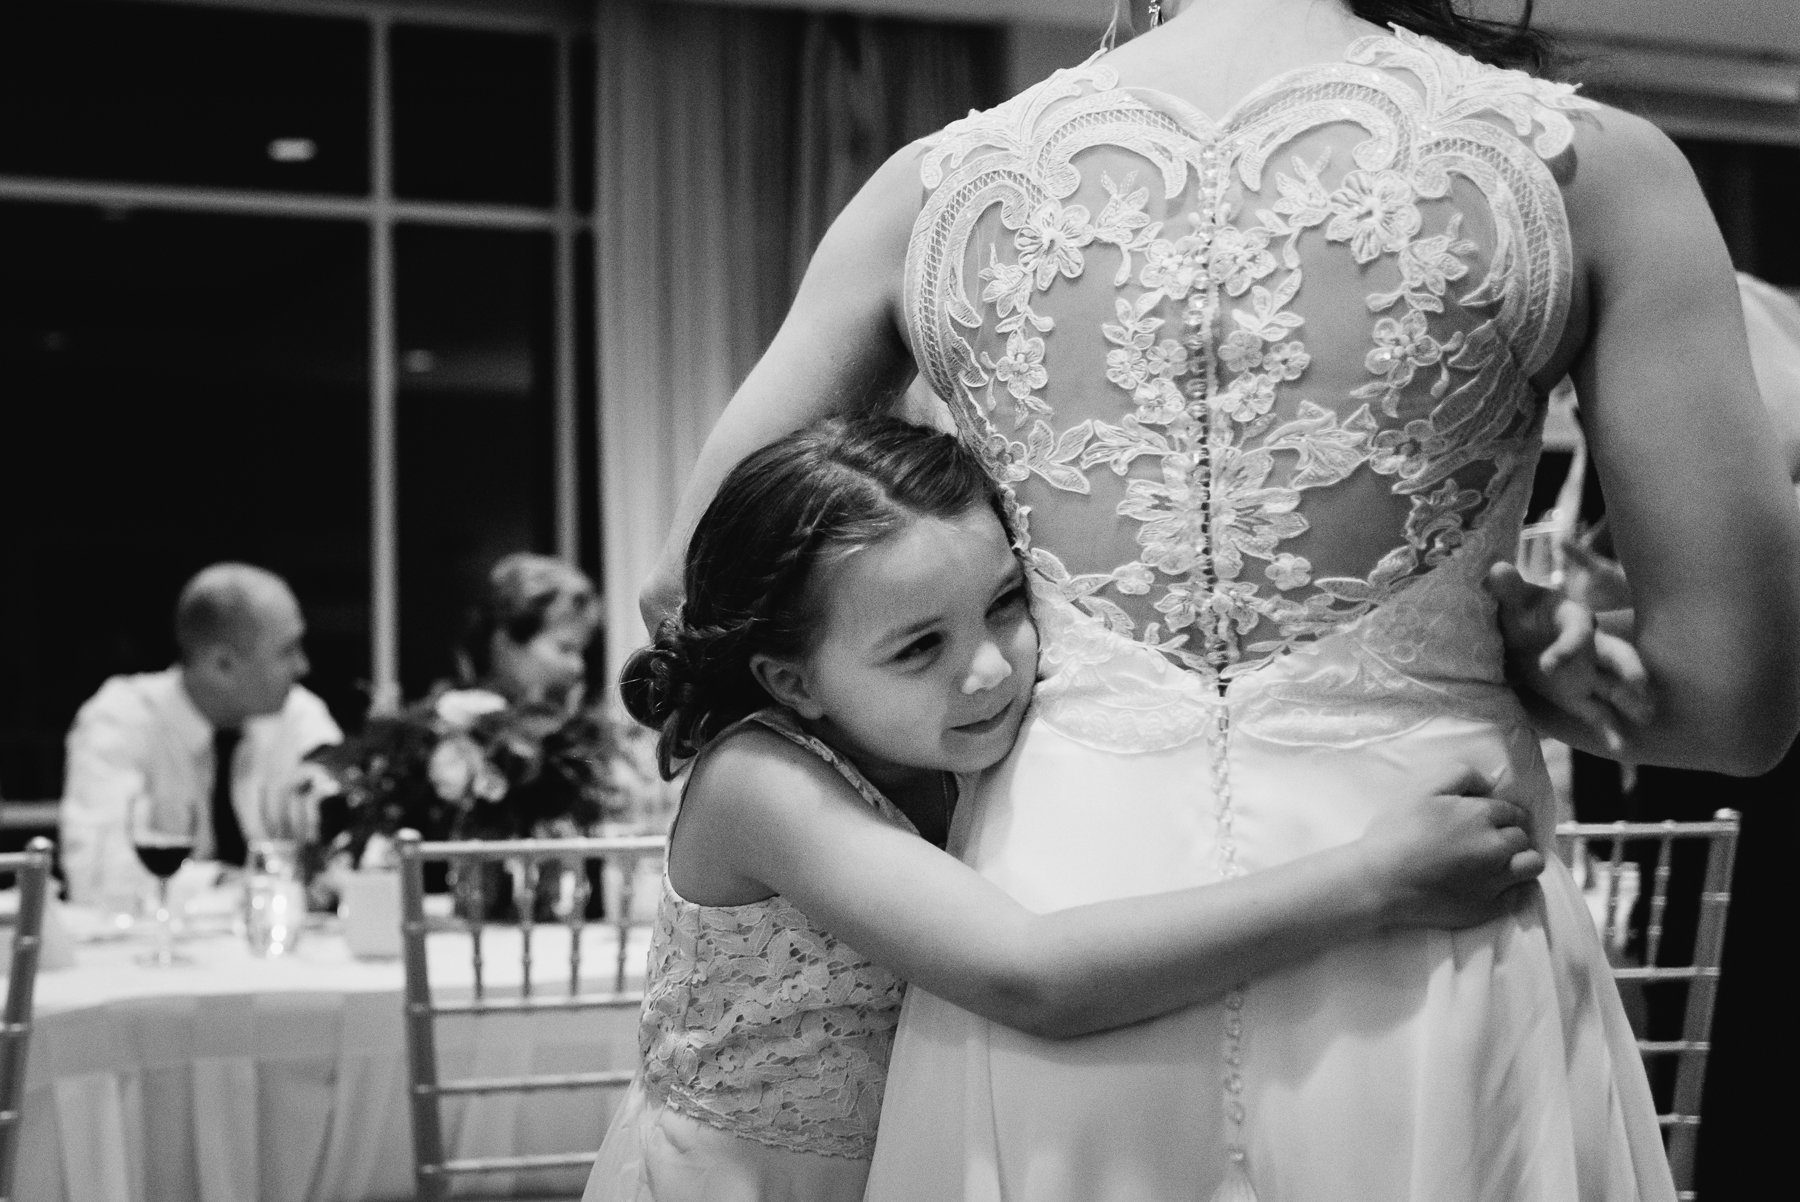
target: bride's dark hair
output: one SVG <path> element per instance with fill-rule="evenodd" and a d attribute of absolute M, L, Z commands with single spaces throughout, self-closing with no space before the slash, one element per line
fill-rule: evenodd
<path fill-rule="evenodd" d="M 1534 0 L 1523 0 L 1520 16 L 1513 23 L 1473 17 L 1460 11 L 1456 0 L 1349 0 L 1349 7 L 1358 18 L 1381 26 L 1397 25 L 1433 39 L 1474 58 L 1494 65 L 1541 73 L 1552 64 L 1554 46 L 1548 35 L 1532 27 Z"/>
<path fill-rule="evenodd" d="M 955 519 L 979 506 L 988 506 L 1006 526 L 1000 495 L 977 458 L 953 436 L 890 418 L 830 419 L 778 441 L 749 456 L 730 473 L 697 525 L 686 552 L 683 604 L 678 615 L 662 623 L 652 644 L 631 655 L 621 675 L 622 701 L 633 718 L 659 732 L 658 767 L 667 778 L 728 726 L 772 702 L 749 668 L 753 655 L 793 656 L 804 653 L 818 624 L 817 601 L 807 586 L 818 566 L 881 540 L 920 517 Z"/>
<path fill-rule="evenodd" d="M 1481 61 L 1500 67 L 1520 69 L 1539 75 L 1552 67 L 1556 58 L 1554 40 L 1531 25 L 1536 0 L 1521 0 L 1522 8 L 1517 21 L 1507 22 L 1469 16 L 1461 10 L 1457 0 L 1344 0 L 1354 16 L 1382 27 L 1396 25 L 1430 38 Z M 1139 32 L 1133 18 L 1143 10 L 1145 0 L 1116 0 L 1113 21 L 1102 41 L 1108 47 L 1121 23 L 1134 32 Z M 1175 6 L 1175 0 L 1163 0 L 1165 11 Z"/>

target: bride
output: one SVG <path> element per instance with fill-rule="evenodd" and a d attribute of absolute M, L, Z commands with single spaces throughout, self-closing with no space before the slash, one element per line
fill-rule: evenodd
<path fill-rule="evenodd" d="M 675 549 L 728 466 L 757 446 L 820 415 L 883 403 L 920 370 L 1008 493 L 1033 576 L 1045 679 L 1020 742 L 957 816 L 951 849 L 1037 911 L 1229 878 L 1353 839 L 1384 806 L 1474 771 L 1551 826 L 1552 797 L 1527 715 L 1508 686 L 1488 576 L 1515 543 L 1539 450 L 1546 394 L 1572 372 L 1637 609 L 1633 637 L 1657 702 L 1654 717 L 1618 725 L 1609 750 L 1633 761 L 1756 773 L 1780 756 L 1800 719 L 1800 525 L 1751 376 L 1734 279 L 1718 230 L 1679 151 L 1649 124 L 1522 72 L 1540 46 L 1529 34 L 1459 17 L 1449 0 L 1189 0 L 1162 27 L 894 156 L 844 213 L 822 243 L 784 328 L 710 436 L 670 545 Z M 1180 1199 L 1535 1200 L 1674 1198 L 1639 1057 L 1579 894 L 1557 864 L 1508 918 L 1464 933 L 1408 932 L 1365 941 L 1233 991 L 1222 1004 L 1057 1044 L 1004 1029 L 914 989 L 896 1042 L 869 1199 L 1145 1202 Z M 1538 725 L 1580 746 L 1607 751 L 1592 727 L 1541 703 Z M 647 613 L 669 603 L 668 571 L 646 593 Z"/>

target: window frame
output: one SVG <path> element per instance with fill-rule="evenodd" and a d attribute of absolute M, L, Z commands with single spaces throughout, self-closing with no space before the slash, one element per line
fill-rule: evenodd
<path fill-rule="evenodd" d="M 370 31 L 369 192 L 361 197 L 186 185 L 141 184 L 0 174 L 0 200 L 166 211 L 362 221 L 368 230 L 370 499 L 370 673 L 372 710 L 390 709 L 401 701 L 397 442 L 398 364 L 394 230 L 403 224 L 549 232 L 553 239 L 552 349 L 554 545 L 557 556 L 578 564 L 581 545 L 581 424 L 578 417 L 576 247 L 581 233 L 597 234 L 597 216 L 576 211 L 572 56 L 577 38 L 595 31 L 569 7 L 546 2 L 489 12 L 476 5 L 448 8 L 424 3 L 328 0 L 173 0 L 184 7 L 235 9 L 362 21 Z M 549 35 L 554 40 L 554 201 L 550 207 L 399 199 L 394 195 L 391 33 L 396 24 Z M 591 448 L 597 473 L 600 449 Z M 588 278 L 598 280 L 598 261 Z M 589 240 L 596 255 L 600 238 Z"/>

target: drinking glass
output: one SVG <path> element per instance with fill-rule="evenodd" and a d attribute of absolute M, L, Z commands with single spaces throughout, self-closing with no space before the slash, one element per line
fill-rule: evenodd
<path fill-rule="evenodd" d="M 1553 522 L 1541 522 L 1525 527 L 1521 532 L 1516 563 L 1519 573 L 1527 582 L 1549 588 L 1560 588 L 1563 582 L 1563 560 L 1561 541 L 1565 533 L 1560 524 Z"/>
<path fill-rule="evenodd" d="M 245 928 L 251 951 L 261 957 L 281 956 L 292 952 L 300 937 L 306 915 L 306 897 L 300 869 L 298 843 L 286 840 L 259 840 L 250 844 L 244 904 Z"/>
<path fill-rule="evenodd" d="M 151 950 L 138 958 L 138 963 L 161 968 L 190 963 L 190 959 L 174 951 L 172 914 L 169 905 L 169 881 L 193 851 L 198 810 L 192 806 L 186 807 L 182 817 L 174 820 L 157 812 L 157 808 L 147 795 L 139 794 L 131 805 L 130 832 L 139 861 L 158 881 L 158 894 L 154 940 Z"/>

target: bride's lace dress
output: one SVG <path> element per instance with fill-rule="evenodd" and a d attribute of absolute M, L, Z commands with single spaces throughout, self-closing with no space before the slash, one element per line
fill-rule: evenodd
<path fill-rule="evenodd" d="M 1216 120 L 1165 94 L 1121 87 L 1103 64 L 1069 71 L 939 134 L 922 161 L 926 197 L 906 263 L 907 322 L 919 364 L 1007 492 L 1034 578 L 1046 678 L 1021 743 L 958 817 L 957 850 L 1035 910 L 1215 880 L 1353 839 L 1393 799 L 1450 788 L 1471 768 L 1537 813 L 1546 842 L 1553 808 L 1534 739 L 1504 678 L 1486 570 L 1514 545 L 1539 451 L 1544 401 L 1535 385 L 1565 330 L 1574 268 L 1556 165 L 1583 102 L 1570 88 L 1491 68 L 1403 32 L 1357 42 L 1344 60 L 1281 75 Z M 1580 897 L 1556 864 L 1516 915 L 1470 932 L 1407 932 L 1361 943 L 1232 993 L 1224 1002 L 1103 1036 L 1052 1044 L 994 1026 L 914 989 L 901 1022 L 869 1199 L 1131 1202 L 1208 1198 L 1236 1161 L 1264 1202 L 1343 1198 L 1359 1202 L 1672 1198 L 1643 1072 Z"/>

